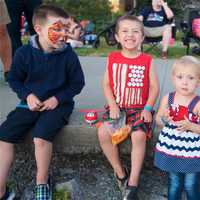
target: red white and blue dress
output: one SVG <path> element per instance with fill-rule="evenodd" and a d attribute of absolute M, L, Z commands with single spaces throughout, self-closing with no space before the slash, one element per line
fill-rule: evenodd
<path fill-rule="evenodd" d="M 157 142 L 155 150 L 155 155 L 154 162 L 155 166 L 156 166 L 162 170 L 169 172 L 173 172 L 190 173 L 200 172 L 200 134 L 195 133 L 190 131 L 186 131 L 182 132 L 176 130 L 177 127 L 171 123 L 167 123 L 162 130 L 159 136 L 158 142 Z M 187 108 L 183 106 L 175 105 L 173 104 L 174 100 L 175 92 L 169 94 L 168 104 L 172 109 L 171 111 L 175 120 L 180 120 L 178 115 L 182 115 L 182 120 L 184 115 L 186 115 L 190 121 L 195 123 L 199 123 L 199 117 L 194 114 L 193 111 L 197 103 L 199 102 L 200 98 L 199 96 L 195 96 Z"/>

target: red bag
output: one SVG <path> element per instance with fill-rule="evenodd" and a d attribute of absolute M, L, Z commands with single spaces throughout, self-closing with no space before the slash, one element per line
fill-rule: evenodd
<path fill-rule="evenodd" d="M 193 20 L 192 23 L 192 30 L 193 34 L 197 37 L 200 38 L 200 18 L 197 18 Z"/>

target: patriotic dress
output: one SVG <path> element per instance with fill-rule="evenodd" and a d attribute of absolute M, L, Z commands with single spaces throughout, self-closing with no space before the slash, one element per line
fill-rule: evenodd
<path fill-rule="evenodd" d="M 171 123 L 167 123 L 162 130 L 159 136 L 158 142 L 156 145 L 155 152 L 154 165 L 163 170 L 169 172 L 191 173 L 200 172 L 200 134 L 195 133 L 190 131 L 185 131 L 183 132 L 177 131 L 176 126 Z M 194 108 L 199 101 L 200 97 L 198 96 L 194 97 L 190 104 L 188 106 L 186 110 L 186 107 L 173 104 L 174 100 L 175 92 L 169 94 L 168 104 L 171 108 L 170 113 L 174 116 L 172 116 L 176 121 L 180 120 L 179 118 L 183 119 L 183 116 L 186 115 L 191 122 L 195 123 L 199 123 L 199 117 L 193 113 Z"/>
<path fill-rule="evenodd" d="M 135 58 L 128 58 L 122 55 L 121 52 L 112 52 L 108 57 L 108 67 L 109 83 L 116 101 L 120 109 L 125 111 L 127 114 L 127 123 L 132 124 L 132 130 L 137 130 L 139 126 L 141 128 L 146 132 L 150 131 L 149 130 L 149 124 L 145 124 L 140 118 L 141 112 L 146 104 L 149 94 L 149 75 L 152 58 L 149 54 L 142 53 Z"/>

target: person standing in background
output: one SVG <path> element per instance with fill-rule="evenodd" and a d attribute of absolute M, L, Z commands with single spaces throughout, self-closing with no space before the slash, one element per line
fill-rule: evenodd
<path fill-rule="evenodd" d="M 10 67 L 11 61 L 11 51 L 12 51 L 10 38 L 8 33 L 6 25 L 10 23 L 10 18 L 8 14 L 7 8 L 5 3 L 4 0 L 0 0 L 0 58 L 2 59 L 3 65 L 3 69 L 5 80 L 6 80 L 8 72 Z"/>
<path fill-rule="evenodd" d="M 35 33 L 32 22 L 32 18 L 34 9 L 39 6 L 42 2 L 42 0 L 14 0 L 16 1 L 10 0 L 5 0 L 9 14 L 11 19 L 11 23 L 7 26 L 9 34 L 11 39 L 12 47 L 12 51 L 13 57 L 15 52 L 18 47 L 22 46 L 20 26 L 21 17 L 23 12 L 24 12 L 24 14 L 28 23 L 30 36 L 31 35 L 35 34 Z"/>

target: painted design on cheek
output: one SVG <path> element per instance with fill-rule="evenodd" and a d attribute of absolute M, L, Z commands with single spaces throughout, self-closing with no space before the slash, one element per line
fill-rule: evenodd
<path fill-rule="evenodd" d="M 63 33 L 63 29 L 66 29 L 67 28 L 66 25 L 65 25 L 59 20 L 49 27 L 48 32 L 48 39 L 54 44 L 56 44 L 61 36 L 62 38 L 63 36 L 64 40 L 65 42 L 67 38 L 65 33 L 64 35 Z"/>

